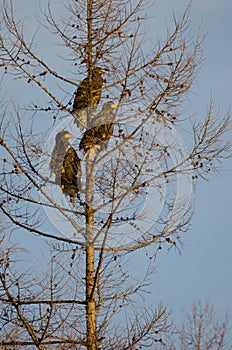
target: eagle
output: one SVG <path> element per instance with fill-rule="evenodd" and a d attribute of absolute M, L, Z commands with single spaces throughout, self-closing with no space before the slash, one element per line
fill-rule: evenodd
<path fill-rule="evenodd" d="M 104 104 L 101 111 L 97 115 L 92 122 L 92 126 L 90 129 L 86 130 L 82 138 L 79 146 L 79 150 L 84 150 L 85 156 L 91 150 L 91 158 L 97 155 L 99 150 L 106 150 L 108 142 L 113 133 L 114 129 L 115 109 L 117 108 L 117 104 L 115 104 L 111 101 Z"/>
<path fill-rule="evenodd" d="M 87 127 L 87 116 L 88 112 L 91 114 L 95 112 L 97 106 L 101 98 L 103 81 L 102 75 L 105 71 L 103 69 L 98 67 L 93 69 L 92 74 L 91 87 L 89 84 L 89 75 L 80 83 L 75 94 L 73 106 L 73 113 L 77 126 L 82 130 Z"/>
<path fill-rule="evenodd" d="M 62 192 L 66 195 L 70 197 L 70 201 L 74 207 L 75 205 L 75 200 L 78 195 L 80 188 L 81 174 L 81 170 L 80 159 L 77 154 L 73 147 L 70 145 L 68 139 L 74 137 L 67 131 L 60 131 L 56 136 L 56 143 L 51 157 L 50 166 L 51 173 L 55 173 L 55 183 L 61 186 Z"/>

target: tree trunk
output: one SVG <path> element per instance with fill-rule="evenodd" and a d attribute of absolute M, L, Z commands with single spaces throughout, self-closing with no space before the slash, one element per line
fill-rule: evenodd
<path fill-rule="evenodd" d="M 87 350 L 97 350 L 96 322 L 96 318 L 97 314 L 96 309 L 96 305 L 94 287 L 94 278 L 95 274 L 94 257 L 94 216 L 92 208 L 93 192 L 93 165 L 90 159 L 87 156 L 86 163 L 86 328 Z M 89 83 L 90 91 L 88 91 L 90 102 L 92 95 L 91 87 L 92 77 L 92 11 L 93 1 L 89 0 L 87 2 L 87 15 L 88 37 L 88 71 Z M 88 126 L 89 124 L 89 118 L 91 117 L 88 112 Z"/>
<path fill-rule="evenodd" d="M 92 208 L 93 178 L 93 166 L 91 160 L 87 159 L 86 164 L 86 227 L 86 320 L 87 342 L 87 350 L 97 350 L 96 325 L 96 318 L 97 314 L 96 309 L 95 294 L 93 289 L 94 287 L 94 278 L 95 274 L 94 257 L 94 216 Z"/>
<path fill-rule="evenodd" d="M 87 349 L 90 350 L 97 350 L 96 324 L 96 306 L 95 297 L 93 292 L 94 278 L 94 247 L 93 245 L 91 246 L 87 246 L 86 249 L 86 317 L 87 345 Z"/>

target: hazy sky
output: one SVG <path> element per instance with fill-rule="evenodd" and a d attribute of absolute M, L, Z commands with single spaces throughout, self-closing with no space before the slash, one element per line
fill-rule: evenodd
<path fill-rule="evenodd" d="M 220 176 L 211 176 L 209 183 L 200 181 L 198 186 L 195 207 L 195 214 L 192 224 L 192 228 L 183 239 L 185 246 L 180 257 L 174 252 L 168 253 L 164 250 L 157 259 L 157 270 L 154 276 L 153 294 L 149 298 L 153 298 L 155 302 L 161 300 L 176 312 L 183 306 L 187 306 L 197 299 L 208 299 L 213 302 L 220 313 L 224 312 L 228 306 L 232 312 L 232 303 L 231 299 L 232 293 L 232 209 L 232 188 L 231 184 L 232 172 L 232 159 L 221 163 L 222 172 Z M 206 112 L 211 93 L 221 108 L 221 113 L 226 113 L 231 103 L 232 91 L 231 87 L 232 75 L 232 23 L 231 19 L 232 9 L 232 0 L 200 0 L 195 2 L 192 12 L 192 21 L 194 30 L 202 22 L 207 34 L 204 44 L 205 50 L 205 60 L 193 92 L 193 111 L 199 110 L 199 117 Z M 151 18 L 148 24 L 152 28 L 151 37 L 155 38 L 156 34 L 161 34 L 165 27 L 165 21 L 171 24 L 171 14 L 173 9 L 178 16 L 188 2 L 184 0 L 157 0 L 149 11 Z M 33 6 L 37 7 L 38 1 L 26 0 L 20 0 L 20 15 L 28 16 L 29 10 L 33 12 Z M 33 27 L 33 19 L 29 19 L 26 31 Z M 49 50 L 49 42 L 44 41 L 44 47 Z M 51 52 L 51 59 L 55 53 Z M 43 0 L 41 4 L 47 3 Z M 17 81 L 15 87 L 17 90 Z"/>

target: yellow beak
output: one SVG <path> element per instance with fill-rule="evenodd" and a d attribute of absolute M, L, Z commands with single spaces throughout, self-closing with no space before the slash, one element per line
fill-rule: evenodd
<path fill-rule="evenodd" d="M 73 138 L 73 135 L 69 133 L 67 133 L 66 135 L 65 133 L 65 138 Z"/>
<path fill-rule="evenodd" d="M 119 106 L 117 104 L 113 103 L 110 105 L 112 106 L 110 107 L 115 109 Z"/>

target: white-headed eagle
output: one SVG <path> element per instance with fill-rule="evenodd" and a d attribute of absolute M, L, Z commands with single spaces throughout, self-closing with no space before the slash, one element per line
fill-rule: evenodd
<path fill-rule="evenodd" d="M 56 143 L 54 149 L 52 153 L 50 164 L 51 173 L 55 173 L 55 180 L 56 184 L 60 185 L 62 190 L 65 195 L 68 195 L 73 206 L 75 205 L 75 200 L 78 195 L 80 189 L 81 177 L 81 170 L 80 159 L 74 149 L 69 143 L 68 139 L 74 137 L 67 131 L 60 131 L 56 136 Z"/>
<path fill-rule="evenodd" d="M 84 153 L 87 154 L 87 152 L 91 151 L 91 158 L 97 155 L 99 150 L 106 150 L 109 140 L 113 133 L 114 129 L 115 110 L 118 106 L 112 102 L 108 102 L 103 105 L 102 109 L 92 121 L 92 126 L 90 129 L 86 130 L 82 138 L 79 146 L 79 150 L 84 150 Z"/>
<path fill-rule="evenodd" d="M 93 69 L 92 73 L 91 86 L 90 85 L 90 80 L 88 75 L 79 85 L 76 92 L 73 105 L 73 113 L 77 126 L 82 130 L 87 127 L 87 116 L 89 112 L 91 116 L 95 111 L 97 106 L 101 98 L 103 81 L 102 75 L 105 71 L 103 69 L 98 67 Z"/>

